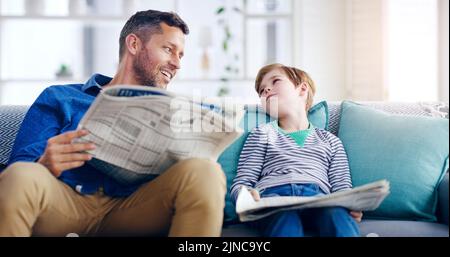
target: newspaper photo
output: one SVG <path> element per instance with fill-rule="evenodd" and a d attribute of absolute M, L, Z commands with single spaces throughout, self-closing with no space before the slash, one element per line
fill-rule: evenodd
<path fill-rule="evenodd" d="M 204 158 L 216 161 L 223 150 L 242 134 L 239 123 L 244 114 L 243 105 L 228 103 L 222 98 L 209 102 L 204 98 L 198 97 L 189 97 L 169 92 L 165 90 L 153 87 L 124 85 L 110 87 L 102 90 L 79 123 L 78 129 L 84 129 L 89 131 L 88 135 L 77 140 L 79 142 L 93 142 L 96 146 L 95 150 L 89 151 L 93 158 L 88 164 L 106 173 L 122 183 L 127 184 L 139 183 L 160 174 L 178 161 L 189 158 Z"/>
<path fill-rule="evenodd" d="M 239 193 L 236 203 L 236 213 L 238 214 L 240 221 L 251 221 L 263 218 L 280 211 L 299 209 L 324 207 L 339 206 L 355 211 L 366 211 L 375 210 L 381 203 L 389 193 L 389 183 L 386 179 L 371 183 L 348 190 L 338 192 L 329 194 L 323 194 L 315 196 L 308 196 L 304 197 L 298 196 L 284 196 L 264 197 L 257 201 L 255 201 L 250 192 L 246 187 L 242 187 Z"/>

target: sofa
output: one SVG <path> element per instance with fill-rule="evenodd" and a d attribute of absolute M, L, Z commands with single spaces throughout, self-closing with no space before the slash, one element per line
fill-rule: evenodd
<path fill-rule="evenodd" d="M 359 225 L 362 236 L 399 237 L 449 237 L 449 176 L 447 170 L 443 178 L 436 189 L 437 193 L 437 207 L 436 212 L 437 222 L 431 222 L 407 219 L 388 220 L 378 219 L 369 219 L 364 217 L 362 221 Z M 8 160 L 13 143 L 21 122 L 28 108 L 27 106 L 0 106 L 0 171 L 4 169 Z M 401 103 L 379 102 L 365 102 L 363 104 L 375 109 L 383 110 L 388 113 L 404 115 L 438 117 L 448 119 L 448 104 L 442 103 Z M 231 221 L 225 219 L 222 234 L 223 237 L 246 237 L 259 236 L 258 232 L 251 229 L 246 225 L 235 220 Z M 341 109 L 341 102 L 330 102 L 326 104 L 328 109 L 327 123 L 329 131 L 338 136 Z"/>

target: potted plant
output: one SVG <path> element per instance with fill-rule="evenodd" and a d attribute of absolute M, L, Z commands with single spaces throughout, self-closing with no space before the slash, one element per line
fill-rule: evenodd
<path fill-rule="evenodd" d="M 221 48 L 224 53 L 226 57 L 222 75 L 220 79 L 222 83 L 222 85 L 217 94 L 219 96 L 225 96 L 229 94 L 230 90 L 228 84 L 230 80 L 235 77 L 239 74 L 239 68 L 236 64 L 239 60 L 239 56 L 236 52 L 232 51 L 230 46 L 234 38 L 234 36 L 231 30 L 229 20 L 232 13 L 242 14 L 242 10 L 236 6 L 227 6 L 223 5 L 218 7 L 216 11 L 216 14 L 218 18 L 218 23 L 221 28 L 223 32 L 223 36 L 221 46 Z"/>

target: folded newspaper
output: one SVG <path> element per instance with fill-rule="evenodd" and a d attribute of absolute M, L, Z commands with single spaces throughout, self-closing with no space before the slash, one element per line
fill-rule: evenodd
<path fill-rule="evenodd" d="M 324 195 L 312 196 L 285 196 L 263 197 L 259 201 L 255 201 L 250 192 L 243 186 L 239 192 L 236 204 L 236 211 L 241 221 L 251 221 L 263 218 L 278 212 L 287 210 L 311 208 L 338 206 L 344 207 L 350 210 L 359 211 L 366 211 L 375 210 L 381 203 L 389 193 L 389 183 L 386 179 L 371 183 L 348 190 L 338 192 Z"/>
<path fill-rule="evenodd" d="M 104 172 L 124 184 L 134 184 L 148 180 L 160 174 L 172 165 L 181 160 L 189 158 L 204 158 L 216 161 L 222 151 L 243 133 L 238 125 L 244 113 L 243 105 L 227 102 L 225 98 L 209 99 L 194 96 L 190 97 L 169 92 L 165 90 L 153 87 L 123 85 L 110 87 L 102 90 L 79 123 L 78 129 L 85 129 L 90 132 L 87 136 L 77 139 L 76 142 L 92 142 L 97 146 L 95 150 L 89 151 L 94 157 L 88 164 Z"/>

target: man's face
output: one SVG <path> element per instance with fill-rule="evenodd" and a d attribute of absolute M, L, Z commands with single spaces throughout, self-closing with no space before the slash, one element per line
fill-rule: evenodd
<path fill-rule="evenodd" d="M 165 23 L 161 23 L 162 34 L 153 34 L 147 42 L 143 42 L 143 46 L 137 53 L 133 66 L 136 82 L 141 85 L 153 86 L 165 89 L 180 67 L 180 61 L 184 54 L 184 48 L 185 36 L 179 28 L 169 26 Z"/>

